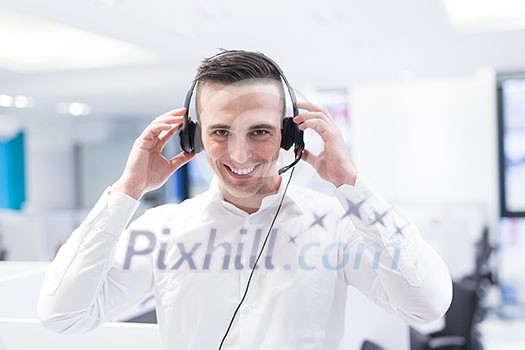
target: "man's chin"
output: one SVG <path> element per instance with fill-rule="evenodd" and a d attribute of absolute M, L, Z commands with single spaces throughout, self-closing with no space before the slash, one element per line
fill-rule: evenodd
<path fill-rule="evenodd" d="M 247 199 L 252 197 L 257 194 L 259 188 L 244 188 L 237 186 L 229 184 L 224 184 L 224 189 L 233 197 L 241 199 Z"/>

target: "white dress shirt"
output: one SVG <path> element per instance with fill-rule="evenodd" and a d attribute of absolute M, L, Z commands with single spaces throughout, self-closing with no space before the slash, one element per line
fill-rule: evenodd
<path fill-rule="evenodd" d="M 120 193 L 109 193 L 108 187 L 86 218 L 61 248 L 46 274 L 39 301 L 39 316 L 45 326 L 58 332 L 84 332 L 110 320 L 154 290 L 159 328 L 165 350 L 200 350 L 217 349 L 235 310 L 244 293 L 251 270 L 274 217 L 286 184 L 284 177 L 278 193 L 265 197 L 259 210 L 251 215 L 223 200 L 216 181 L 212 182 L 209 190 L 179 204 L 167 204 L 148 210 L 125 229 L 140 202 Z M 437 319 L 445 313 L 451 301 L 451 280 L 446 266 L 434 250 L 423 240 L 416 226 L 392 207 L 359 175 L 355 186 L 344 185 L 336 189 L 333 197 L 300 187 L 291 183 L 250 284 L 249 290 L 223 346 L 224 350 L 285 349 L 336 349 L 344 332 L 346 289 L 349 285 L 358 289 L 379 305 L 410 323 L 423 323 Z"/>

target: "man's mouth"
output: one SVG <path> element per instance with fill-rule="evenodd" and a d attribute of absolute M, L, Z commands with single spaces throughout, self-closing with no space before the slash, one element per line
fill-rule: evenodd
<path fill-rule="evenodd" d="M 232 173 L 239 176 L 246 176 L 251 174 L 255 171 L 258 166 L 259 165 L 250 166 L 252 167 L 238 168 L 234 167 L 225 164 L 225 167 Z"/>

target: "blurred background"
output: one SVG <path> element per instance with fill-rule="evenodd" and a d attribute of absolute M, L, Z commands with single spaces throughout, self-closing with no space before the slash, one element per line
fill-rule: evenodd
<path fill-rule="evenodd" d="M 261 51 L 278 62 L 300 98 L 328 107 L 343 132 L 356 163 L 389 201 L 407 213 L 419 226 L 424 238 L 443 256 L 455 281 L 454 308 L 432 329 L 401 328 L 405 335 L 400 346 L 389 331 L 374 332 L 372 325 L 350 349 L 358 349 L 365 337 L 387 349 L 525 349 L 525 336 L 525 208 L 525 2 L 517 0 L 459 0 L 277 1 L 251 2 L 236 0 L 180 2 L 160 0 L 59 0 L 44 2 L 34 0 L 0 1 L 0 261 L 0 349 L 24 348 L 11 336 L 29 333 L 49 345 L 43 348 L 61 348 L 60 341 L 38 328 L 33 307 L 45 267 L 74 228 L 78 226 L 107 186 L 111 185 L 121 174 L 134 139 L 151 120 L 171 109 L 181 107 L 200 61 L 224 48 Z M 151 206 L 178 201 L 207 189 L 212 173 L 201 155 L 159 189 L 145 196 L 136 216 Z M 300 183 L 330 194 L 334 189 L 318 178 L 307 165 L 300 164 L 294 179 Z M 316 151 L 323 147 L 316 135 L 306 134 L 306 145 Z M 99 334 L 105 342 L 127 330 L 103 330 Z M 128 316 L 141 315 L 152 308 L 150 299 Z M 167 157 L 178 152 L 177 142 L 170 142 L 165 151 Z M 75 341 L 88 344 L 91 338 Z"/>

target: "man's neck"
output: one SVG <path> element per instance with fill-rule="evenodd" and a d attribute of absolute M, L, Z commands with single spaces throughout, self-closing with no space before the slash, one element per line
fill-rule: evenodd
<path fill-rule="evenodd" d="M 279 189 L 281 181 L 281 177 L 276 175 L 275 179 L 268 179 L 269 186 L 264 186 L 255 194 L 249 197 L 243 198 L 236 197 L 232 195 L 226 190 L 220 187 L 224 200 L 232 204 L 238 208 L 250 214 L 257 212 L 260 208 L 262 204 L 263 199 L 268 196 L 277 193 Z"/>

